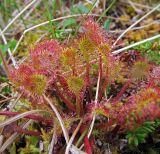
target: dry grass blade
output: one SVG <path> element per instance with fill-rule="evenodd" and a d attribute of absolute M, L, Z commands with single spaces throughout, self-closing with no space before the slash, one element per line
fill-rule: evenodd
<path fill-rule="evenodd" d="M 94 113 L 91 124 L 89 130 L 87 137 L 88 135 L 88 139 L 90 137 L 93 130 L 96 117 L 96 114 Z M 98 77 L 97 84 L 96 92 L 95 101 L 95 106 L 98 102 L 98 96 L 99 92 L 100 80 L 100 72 Z M 82 149 L 84 145 L 83 143 L 79 149 Z"/>
<path fill-rule="evenodd" d="M 3 135 L 0 135 L 0 148 L 2 146 L 4 137 Z"/>
<path fill-rule="evenodd" d="M 74 18 L 87 15 L 89 14 L 73 14 L 75 15 L 70 15 L 61 17 L 54 19 L 46 21 L 31 27 L 25 30 L 22 34 L 16 45 L 16 46 L 13 51 L 12 53 L 14 53 L 17 49 L 19 45 L 26 33 L 39 27 L 49 24 L 51 22 L 53 22 L 66 19 L 70 18 Z M 96 16 L 100 16 L 96 14 L 91 14 L 89 15 Z"/>
<path fill-rule="evenodd" d="M 126 29 L 117 39 L 114 43 L 112 47 L 114 47 L 121 38 L 131 29 L 133 28 L 131 27 L 133 27 L 143 20 L 145 18 L 151 14 L 155 11 L 160 7 L 160 4 L 155 7 L 153 9 L 143 16 L 133 24 Z"/>
<path fill-rule="evenodd" d="M 67 131 L 64 125 L 64 124 L 63 120 L 61 116 L 56 108 L 49 99 L 50 98 L 47 98 L 44 94 L 43 96 L 44 98 L 49 105 L 51 107 L 59 121 L 61 127 L 65 138 L 67 145 L 69 141 L 69 136 Z"/>
<path fill-rule="evenodd" d="M 99 88 L 100 84 L 100 74 L 99 74 L 97 82 L 96 94 L 95 99 L 95 105 L 97 105 L 98 101 Z M 91 134 L 93 129 L 96 116 L 95 112 L 90 126 L 90 128 L 88 134 L 88 138 L 89 138 Z"/>
<path fill-rule="evenodd" d="M 15 133 L 11 135 L 4 143 L 0 149 L 0 153 L 2 153 L 11 143 L 12 145 L 12 143 L 16 138 L 18 135 L 18 133 Z M 24 124 L 23 129 L 26 129 L 32 122 L 32 120 L 30 120 Z"/>
<path fill-rule="evenodd" d="M 86 153 L 83 151 L 82 151 L 75 146 L 73 144 L 70 150 L 72 154 L 88 154 Z"/>
<path fill-rule="evenodd" d="M 41 111 L 46 112 L 48 111 L 40 110 L 33 110 L 31 111 L 25 112 L 23 113 L 18 115 L 6 120 L 6 121 L 0 123 L 0 127 L 3 127 L 12 123 L 28 115 L 33 114 L 39 112 L 43 112 Z"/>
<path fill-rule="evenodd" d="M 135 7 L 134 3 L 132 1 L 128 0 L 128 2 L 134 10 L 135 11 L 138 13 L 141 13 L 142 11 Z"/>
<path fill-rule="evenodd" d="M 79 129 L 80 129 L 81 123 L 82 125 L 83 120 L 81 119 L 77 127 L 73 133 L 66 148 L 65 154 L 69 154 L 70 148 L 76 135 L 77 134 Z"/>
<path fill-rule="evenodd" d="M 8 48 L 8 54 L 12 62 L 14 67 L 17 68 L 17 65 L 15 60 L 11 52 L 10 48 Z M 1 30 L 0 28 L 0 32 L 2 36 L 2 39 L 5 45 L 7 44 L 7 41 L 4 35 Z"/>
<path fill-rule="evenodd" d="M 11 100 L 16 98 L 14 97 L 10 97 L 3 100 L 0 100 L 0 104 Z"/>
<path fill-rule="evenodd" d="M 113 0 L 109 6 L 108 6 L 106 10 L 105 8 L 105 10 L 98 19 L 97 21 L 98 23 L 101 19 L 102 18 L 104 17 L 114 4 L 116 1 L 117 0 Z"/>
<path fill-rule="evenodd" d="M 156 40 L 154 39 L 160 38 L 160 34 L 155 36 L 154 36 L 141 41 L 135 43 L 120 49 L 116 50 L 112 52 L 114 55 L 118 54 L 124 51 L 132 48 L 139 45 L 149 41 Z"/>
<path fill-rule="evenodd" d="M 15 100 L 10 102 L 8 106 L 9 110 L 11 111 L 15 106 L 21 97 L 22 96 L 22 92 L 21 94 L 17 94 L 17 96 L 14 96 L 17 98 Z"/>
<path fill-rule="evenodd" d="M 49 154 L 52 154 L 53 152 L 52 153 L 53 149 L 56 139 L 56 124 L 54 123 L 53 133 L 51 142 L 49 146 Z"/>
<path fill-rule="evenodd" d="M 13 18 L 10 22 L 2 31 L 0 35 L 1 35 L 13 24 L 15 20 L 21 16 L 30 6 L 34 4 L 37 0 L 33 0 L 33 1 L 29 3 L 26 7 Z"/>
<path fill-rule="evenodd" d="M 133 4 L 137 7 L 148 9 L 153 9 L 153 7 L 151 6 L 138 3 L 132 1 Z M 129 4 L 129 1 L 123 0 L 120 1 L 127 4 Z"/>

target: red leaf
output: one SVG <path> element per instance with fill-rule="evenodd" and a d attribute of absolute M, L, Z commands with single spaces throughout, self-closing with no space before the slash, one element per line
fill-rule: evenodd
<path fill-rule="evenodd" d="M 53 120 L 51 119 L 47 119 L 41 116 L 37 115 L 28 115 L 23 118 L 25 118 L 34 120 L 46 123 L 46 124 L 51 125 L 53 124 Z M 1 110 L 0 115 L 13 116 L 15 116 L 19 114 L 20 114 L 20 112 L 16 112 L 6 111 L 2 111 Z"/>
<path fill-rule="evenodd" d="M 87 136 L 85 136 L 84 141 L 84 146 L 87 153 L 88 154 L 92 154 L 92 149 L 91 145 Z"/>
<path fill-rule="evenodd" d="M 15 125 L 14 131 L 20 134 L 24 134 L 34 136 L 38 136 L 43 135 L 39 132 L 33 131 L 21 128 L 22 127 L 17 126 L 17 128 Z"/>

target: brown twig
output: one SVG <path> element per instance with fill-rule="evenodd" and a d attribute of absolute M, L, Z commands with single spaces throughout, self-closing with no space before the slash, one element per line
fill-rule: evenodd
<path fill-rule="evenodd" d="M 1 50 L 0 51 L 0 56 L 2 60 L 4 67 L 5 71 L 8 77 L 8 75 L 9 71 L 7 62 L 6 61 Z"/>

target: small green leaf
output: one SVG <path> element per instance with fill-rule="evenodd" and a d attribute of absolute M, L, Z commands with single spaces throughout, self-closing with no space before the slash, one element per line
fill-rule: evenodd
<path fill-rule="evenodd" d="M 11 50 L 15 48 L 16 44 L 17 41 L 15 40 L 10 40 L 12 41 L 8 42 L 8 44 L 0 44 L 0 50 L 2 51 L 3 55 L 5 55 L 9 47 Z M 2 61 L 0 57 L 0 65 Z"/>
<path fill-rule="evenodd" d="M 3 45 L 1 43 L 0 48 L 4 54 L 8 49 L 9 47 L 9 44 Z"/>
<path fill-rule="evenodd" d="M 138 140 L 140 143 L 145 142 L 145 140 L 146 134 L 136 134 L 136 136 Z"/>
<path fill-rule="evenodd" d="M 139 143 L 137 137 L 134 137 L 134 141 L 133 139 L 134 143 L 135 144 L 133 145 L 138 146 Z"/>
<path fill-rule="evenodd" d="M 8 42 L 8 44 L 0 44 L 0 48 L 4 54 L 8 49 L 9 47 L 11 50 L 15 48 L 16 44 L 17 41 L 15 40 L 10 40 L 12 41 Z"/>
<path fill-rule="evenodd" d="M 128 139 L 128 143 L 131 145 L 133 145 L 133 137 L 129 137 Z"/>
<path fill-rule="evenodd" d="M 147 131 L 148 133 L 153 132 L 153 130 L 147 127 L 143 127 L 143 129 Z"/>
<path fill-rule="evenodd" d="M 104 29 L 106 29 L 108 31 L 110 28 L 110 23 L 111 23 L 110 19 L 107 19 L 104 23 Z"/>
<path fill-rule="evenodd" d="M 152 125 L 156 123 L 153 121 L 147 121 L 143 123 L 145 124 L 143 125 Z"/>
<path fill-rule="evenodd" d="M 3 91 L 6 95 L 7 94 L 11 93 L 11 91 L 10 87 L 6 86 L 8 87 L 3 88 L 2 93 Z"/>
<path fill-rule="evenodd" d="M 74 19 L 65 19 L 63 23 L 64 28 L 71 26 L 74 26 L 72 25 L 76 24 L 76 20 Z"/>
<path fill-rule="evenodd" d="M 35 145 L 38 144 L 40 137 L 38 136 L 30 136 L 30 138 L 31 144 Z"/>
<path fill-rule="evenodd" d="M 78 9 L 80 12 L 81 13 L 88 13 L 89 11 L 89 9 L 85 6 L 82 4 L 81 3 L 78 7 Z"/>
<path fill-rule="evenodd" d="M 13 39 L 13 41 L 12 39 L 9 43 L 9 47 L 11 50 L 15 48 L 17 41 Z"/>
<path fill-rule="evenodd" d="M 15 141 L 9 149 L 9 153 L 12 154 L 16 154 L 16 148 Z"/>

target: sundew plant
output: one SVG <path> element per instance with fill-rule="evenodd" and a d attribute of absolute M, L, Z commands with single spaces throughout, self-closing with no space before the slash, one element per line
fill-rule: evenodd
<path fill-rule="evenodd" d="M 41 138 L 45 144 L 44 152 L 48 153 L 55 150 L 56 144 L 58 149 L 63 149 L 63 153 L 69 154 L 75 150 L 90 154 L 95 152 L 97 133 L 106 136 L 111 135 L 118 136 L 127 134 L 128 143 L 136 146 L 140 143 L 144 142 L 148 134 L 154 130 L 155 126 L 155 121 L 160 118 L 160 67 L 152 62 L 146 57 L 136 50 L 116 55 L 111 52 L 114 50 L 113 44 L 115 40 L 92 18 L 88 17 L 82 22 L 81 31 L 75 36 L 68 41 L 59 41 L 55 39 L 45 39 L 29 48 L 29 53 L 25 61 L 16 68 L 9 66 L 8 71 L 8 78 L 14 92 L 19 92 L 21 103 L 27 106 L 25 112 L 19 108 L 16 112 L 10 111 L 1 111 L 0 114 L 10 117 L 5 121 L 0 124 L 1 127 L 13 129 L 13 133 L 24 134 Z M 26 119 L 33 120 L 35 124 L 28 130 L 24 128 L 22 124 Z M 143 127 L 151 127 L 152 131 L 138 132 L 138 137 L 132 132 L 135 132 Z M 27 141 L 28 149 L 31 148 Z M 55 137 L 53 142 L 52 133 Z M 59 145 L 58 141 L 64 143 Z M 146 126 L 147 121 L 150 125 Z"/>

